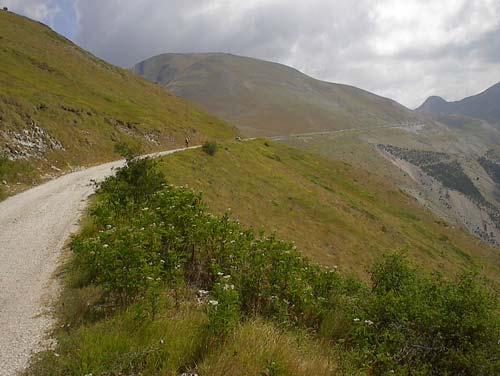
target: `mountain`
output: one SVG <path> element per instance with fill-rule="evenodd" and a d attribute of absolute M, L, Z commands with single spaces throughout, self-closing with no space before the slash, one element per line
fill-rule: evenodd
<path fill-rule="evenodd" d="M 146 60 L 131 68 L 134 72 L 201 106 L 226 120 L 236 124 L 246 135 L 279 135 L 351 128 L 363 128 L 405 122 L 419 118 L 416 114 L 392 100 L 378 96 L 352 86 L 319 81 L 285 65 L 244 57 L 227 54 L 211 53 L 207 54 L 163 54 Z"/>
<path fill-rule="evenodd" d="M 81 166 L 99 163 L 120 157 L 113 151 L 115 143 L 122 142 L 141 146 L 144 151 L 168 149 L 184 144 L 185 135 L 191 137 L 194 144 L 208 139 L 234 138 L 235 129 L 226 123 L 126 70 L 111 65 L 88 53 L 42 24 L 6 11 L 0 11 L 0 185 L 7 185 L 14 189 L 32 184 L 44 176 L 52 175 Z"/>
<path fill-rule="evenodd" d="M 459 101 L 449 102 L 440 97 L 432 96 L 427 99 L 416 111 L 434 115 L 458 115 L 485 120 L 493 124 L 500 123 L 500 82 L 481 93 L 470 97 L 465 98 Z"/>

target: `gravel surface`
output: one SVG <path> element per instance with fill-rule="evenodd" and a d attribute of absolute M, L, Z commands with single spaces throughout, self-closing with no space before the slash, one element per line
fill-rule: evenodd
<path fill-rule="evenodd" d="M 58 294 L 58 281 L 53 277 L 64 245 L 70 234 L 78 228 L 78 220 L 86 204 L 87 198 L 93 191 L 91 180 L 100 180 L 110 175 L 115 167 L 123 166 L 123 161 L 117 161 L 66 175 L 12 197 L 0 203 L 0 376 L 12 376 L 26 368 L 32 353 L 40 349 L 48 342 L 47 334 L 53 322 L 50 311 L 50 303 Z M 173 150 L 156 154 L 162 156 L 179 150 Z"/>

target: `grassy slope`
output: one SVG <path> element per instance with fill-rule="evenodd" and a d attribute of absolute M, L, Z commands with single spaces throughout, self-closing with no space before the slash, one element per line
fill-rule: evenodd
<path fill-rule="evenodd" d="M 407 248 L 411 258 L 427 268 L 446 272 L 455 271 L 467 265 L 486 265 L 487 274 L 494 279 L 498 278 L 499 254 L 462 231 L 450 227 L 423 209 L 411 198 L 381 178 L 341 162 L 328 161 L 314 155 L 279 144 L 272 143 L 266 146 L 263 141 L 257 140 L 253 142 L 224 144 L 213 158 L 198 150 L 174 155 L 163 159 L 161 165 L 170 182 L 181 185 L 186 184 L 193 188 L 204 192 L 205 198 L 214 211 L 223 212 L 230 208 L 234 217 L 256 229 L 263 228 L 276 231 L 281 238 L 294 241 L 310 258 L 329 266 L 337 265 L 343 271 L 363 276 L 376 257 L 382 253 L 400 248 Z"/>
<path fill-rule="evenodd" d="M 220 117 L 233 123 L 249 135 L 280 135 L 330 129 L 365 127 L 387 123 L 395 123 L 419 116 L 393 101 L 351 86 L 323 82 L 307 76 L 296 70 L 286 66 L 255 59 L 225 54 L 167 54 L 154 57 L 135 66 L 134 71 L 150 80 L 159 83 L 175 93 L 201 105 Z"/>
<path fill-rule="evenodd" d="M 10 166 L 5 177 L 9 184 L 21 183 L 29 184 L 48 171 L 54 172 L 54 166 L 64 170 L 71 166 L 88 165 L 118 158 L 113 152 L 114 143 L 120 141 L 139 144 L 146 150 L 166 149 L 182 145 L 187 134 L 196 143 L 208 138 L 222 139 L 233 136 L 234 131 L 232 127 L 157 86 L 137 77 L 129 72 L 101 61 L 51 30 L 46 26 L 9 12 L 0 12 L 0 110 L 0 151 L 13 145 L 12 132 L 27 129 L 34 122 L 63 144 L 64 150 L 48 150 L 38 158 Z"/>

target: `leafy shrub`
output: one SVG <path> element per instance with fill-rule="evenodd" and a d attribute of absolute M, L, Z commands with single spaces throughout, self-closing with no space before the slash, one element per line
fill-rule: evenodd
<path fill-rule="evenodd" d="M 186 188 L 167 186 L 151 160 L 132 160 L 113 177 L 102 183 L 92 212 L 95 228 L 75 238 L 72 245 L 77 263 L 88 275 L 88 282 L 99 286 L 111 302 L 125 304 L 144 297 L 149 303 L 152 318 L 156 312 L 158 292 L 165 288 L 177 291 L 179 286 L 186 285 L 209 291 L 207 310 L 212 335 L 226 335 L 244 317 L 259 316 L 270 319 L 281 325 L 303 327 L 343 344 L 344 349 L 360 365 L 369 366 L 376 375 L 391 372 L 422 374 L 495 374 L 499 366 L 497 341 L 500 336 L 497 298 L 472 275 L 467 275 L 455 282 L 427 276 L 411 267 L 401 255 L 389 255 L 373 266 L 371 286 L 341 276 L 336 272 L 313 264 L 301 256 L 294 245 L 263 234 L 256 235 L 228 217 L 209 214 L 201 196 Z"/>
<path fill-rule="evenodd" d="M 216 154 L 218 147 L 217 143 L 215 142 L 210 142 L 206 141 L 202 146 L 202 150 L 207 154 L 211 156 L 213 156 Z"/>
<path fill-rule="evenodd" d="M 105 196 L 106 203 L 111 204 L 115 210 L 125 209 L 130 204 L 137 204 L 145 201 L 152 195 L 160 189 L 165 182 L 165 177 L 157 168 L 156 163 L 153 159 L 147 158 L 142 159 L 132 159 L 127 161 L 127 165 L 117 171 L 115 175 L 105 180 L 99 187 L 99 192 Z"/>
<path fill-rule="evenodd" d="M 372 273 L 372 288 L 354 323 L 353 335 L 356 349 L 364 355 L 373 368 L 376 374 L 386 374 L 392 370 L 398 370 L 405 373 L 426 374 L 495 375 L 500 371 L 499 351 L 496 343 L 499 333 L 499 321 L 496 315 L 498 307 L 496 297 L 478 281 L 477 275 L 468 273 L 459 278 L 457 282 L 446 281 L 437 276 L 429 277 L 411 267 L 401 255 L 396 254 L 385 257 L 374 266 Z"/>
<path fill-rule="evenodd" d="M 208 302 L 208 315 L 210 323 L 210 328 L 215 335 L 226 334 L 232 329 L 236 327 L 240 320 L 240 305 L 238 292 L 230 281 L 231 277 L 230 275 L 223 275 L 219 282 L 215 283 L 211 298 Z"/>

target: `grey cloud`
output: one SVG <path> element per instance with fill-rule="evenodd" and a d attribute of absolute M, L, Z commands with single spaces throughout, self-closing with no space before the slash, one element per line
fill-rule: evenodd
<path fill-rule="evenodd" d="M 415 107 L 429 95 L 436 94 L 451 100 L 476 93 L 500 80 L 500 2 L 496 0 L 363 0 L 244 0 L 74 0 L 79 23 L 75 41 L 98 56 L 118 65 L 128 67 L 148 57 L 165 52 L 227 52 L 265 59 L 290 65 L 319 79 L 351 84 L 397 100 L 410 107 Z M 9 0 L 26 6 L 45 5 L 54 8 L 56 0 Z"/>
<path fill-rule="evenodd" d="M 54 18 L 57 13 L 61 10 L 57 5 L 55 0 L 4 0 L 0 0 L 0 6 L 6 6 L 12 11 L 51 25 Z"/>

